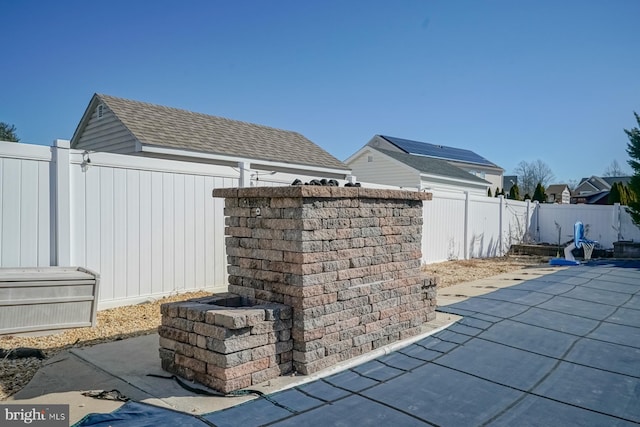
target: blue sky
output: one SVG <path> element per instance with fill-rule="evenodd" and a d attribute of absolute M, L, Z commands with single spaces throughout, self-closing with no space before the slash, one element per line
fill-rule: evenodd
<path fill-rule="evenodd" d="M 14 124 L 23 142 L 48 145 L 56 138 L 70 139 L 90 99 L 96 92 L 298 131 L 343 161 L 377 133 L 473 150 L 504 168 L 509 175 L 520 161 L 542 160 L 550 166 L 559 182 L 600 174 L 615 159 L 628 171 L 624 129 L 636 126 L 632 111 L 640 112 L 640 24 L 640 0 L 580 1 L 567 0 L 333 1 L 105 1 L 3 1 L 0 5 L 3 64 L 0 70 L 0 121 Z"/>

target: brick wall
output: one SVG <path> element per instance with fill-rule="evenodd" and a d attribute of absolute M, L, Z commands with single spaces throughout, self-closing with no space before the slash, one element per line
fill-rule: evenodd
<path fill-rule="evenodd" d="M 166 303 L 161 306 L 162 324 L 158 329 L 162 369 L 187 379 L 193 380 L 225 393 L 260 383 L 292 371 L 291 307 L 280 304 L 254 300 L 227 293 L 180 302 Z"/>
<path fill-rule="evenodd" d="M 431 194 L 409 191 L 310 186 L 268 187 L 214 190 L 213 196 L 225 198 L 226 238 L 230 292 L 247 297 L 285 304 L 293 308 L 293 365 L 301 374 L 309 374 L 387 344 L 419 333 L 421 324 L 435 317 L 435 279 L 427 277 L 421 272 L 422 202 L 431 199 Z"/>

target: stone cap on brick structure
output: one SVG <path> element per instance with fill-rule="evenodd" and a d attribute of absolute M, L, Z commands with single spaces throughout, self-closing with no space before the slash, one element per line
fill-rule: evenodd
<path fill-rule="evenodd" d="M 261 197 L 284 198 L 301 198 L 305 197 L 324 198 L 349 198 L 372 199 L 392 199 L 415 200 L 432 200 L 432 193 L 424 192 L 402 190 L 353 187 L 310 186 L 264 187 L 240 188 L 224 188 L 214 189 L 212 193 L 212 197 L 227 198 L 244 198 Z"/>

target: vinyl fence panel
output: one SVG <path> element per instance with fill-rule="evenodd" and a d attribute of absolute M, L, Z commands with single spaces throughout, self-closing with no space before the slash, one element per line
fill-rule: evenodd
<path fill-rule="evenodd" d="M 91 162 L 87 165 L 77 153 L 72 153 L 71 180 L 73 189 L 71 197 L 72 213 L 72 263 L 101 273 L 100 308 L 119 305 L 179 292 L 206 289 L 226 290 L 226 258 L 224 248 L 224 230 L 223 201 L 213 199 L 211 193 L 215 186 L 238 186 L 238 181 L 232 168 L 221 166 L 210 166 L 194 175 L 192 164 L 151 159 L 143 159 L 113 154 L 97 153 L 91 155 Z"/>
<path fill-rule="evenodd" d="M 74 266 L 87 268 L 100 274 L 99 308 L 135 303 L 175 293 L 193 290 L 225 291 L 227 287 L 227 268 L 224 229 L 224 200 L 211 197 L 213 188 L 239 187 L 241 174 L 249 186 L 289 185 L 296 177 L 304 182 L 321 176 L 259 170 L 108 153 L 86 153 L 68 148 L 68 141 L 57 140 L 54 147 L 0 142 L 0 267 Z M 640 240 L 640 229 L 632 223 L 624 207 L 610 206 L 541 204 L 480 196 L 436 189 L 432 200 L 424 202 L 422 254 L 424 263 L 504 255 L 512 244 L 535 241 L 557 244 L 559 231 L 562 244 L 573 237 L 573 224 L 580 219 L 585 225 L 587 236 L 609 249 L 616 240 Z M 373 188 L 399 188 L 363 182 L 363 186 Z"/>
<path fill-rule="evenodd" d="M 617 231 L 614 227 L 614 206 L 587 205 L 583 204 L 576 205 L 558 204 L 540 204 L 538 213 L 540 233 L 538 241 L 557 245 L 560 234 L 560 244 L 565 243 L 572 239 L 574 234 L 574 224 L 579 220 L 585 225 L 585 234 L 587 238 L 598 241 L 603 246 L 609 248 L 613 247 L 613 242 L 617 240 Z"/>
<path fill-rule="evenodd" d="M 502 248 L 501 211 L 503 199 L 479 196 L 471 196 L 469 203 L 469 228 L 467 232 L 467 236 L 468 258 L 483 258 L 501 256 L 503 252 Z"/>
<path fill-rule="evenodd" d="M 51 148 L 10 142 L 0 142 L 0 267 L 34 267 L 51 265 L 51 206 L 50 202 L 51 196 L 50 174 L 51 160 Z"/>
<path fill-rule="evenodd" d="M 465 243 L 466 199 L 464 193 L 442 192 L 433 192 L 433 199 L 423 203 L 423 240 L 422 245 L 423 263 L 431 263 L 465 258 Z"/>
<path fill-rule="evenodd" d="M 603 248 L 612 248 L 615 241 L 622 240 L 629 240 L 640 241 L 640 229 L 632 223 L 631 219 L 624 206 L 614 205 L 592 205 L 580 204 L 574 205 L 552 204 L 541 204 L 538 211 L 540 232 L 538 242 L 557 244 L 559 233 L 561 244 L 573 239 L 573 227 L 578 220 L 584 224 L 586 237 L 592 240 L 596 240 Z"/>
<path fill-rule="evenodd" d="M 625 207 L 620 207 L 619 214 L 619 225 L 616 227 L 619 229 L 618 240 L 632 241 L 636 242 L 640 242 L 640 227 L 636 225 L 632 222 L 631 215 L 627 212 Z"/>

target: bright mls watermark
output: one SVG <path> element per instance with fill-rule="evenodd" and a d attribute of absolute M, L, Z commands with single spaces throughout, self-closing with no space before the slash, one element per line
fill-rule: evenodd
<path fill-rule="evenodd" d="M 0 405 L 0 427 L 9 426 L 20 426 L 55 427 L 69 427 L 69 404 L 35 405 L 26 405 L 12 404 L 10 405 Z"/>

